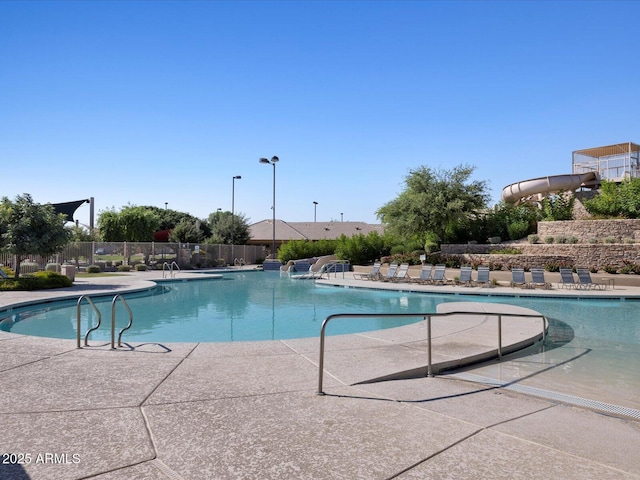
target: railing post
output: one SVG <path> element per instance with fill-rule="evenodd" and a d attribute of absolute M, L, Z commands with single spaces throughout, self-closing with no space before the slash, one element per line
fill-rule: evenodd
<path fill-rule="evenodd" d="M 502 359 L 502 315 L 498 313 L 498 358 L 500 362 Z"/>
<path fill-rule="evenodd" d="M 431 322 L 431 315 L 427 315 L 427 324 L 428 346 L 428 360 L 427 377 L 433 377 L 432 362 L 432 345 Z"/>

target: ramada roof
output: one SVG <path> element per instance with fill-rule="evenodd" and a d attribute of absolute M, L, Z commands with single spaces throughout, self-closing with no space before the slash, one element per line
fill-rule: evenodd
<path fill-rule="evenodd" d="M 384 230 L 383 225 L 377 224 L 370 224 L 363 222 L 287 222 L 276 219 L 275 224 L 275 237 L 278 242 L 296 240 L 306 240 L 337 239 L 343 234 L 349 237 L 359 234 L 367 235 L 369 232 L 376 231 L 381 234 Z M 272 220 L 264 220 L 248 226 L 251 237 L 250 243 L 267 243 L 271 241 L 273 237 L 273 224 Z"/>

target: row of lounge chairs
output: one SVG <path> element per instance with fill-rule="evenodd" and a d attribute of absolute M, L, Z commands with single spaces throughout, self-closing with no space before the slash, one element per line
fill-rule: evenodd
<path fill-rule="evenodd" d="M 381 266 L 380 262 L 376 262 L 369 273 L 354 274 L 354 278 L 364 280 L 371 280 L 393 282 L 406 282 L 431 285 L 443 285 L 456 283 L 465 286 L 491 286 L 490 271 L 488 266 L 478 266 L 476 280 L 472 278 L 472 266 L 460 266 L 460 275 L 456 282 L 447 278 L 445 274 L 446 269 L 445 265 L 437 265 L 427 264 L 422 266 L 419 277 L 411 277 L 408 272 L 410 266 L 405 263 L 399 265 L 395 263 L 390 264 L 388 271 L 383 275 L 380 270 Z M 545 279 L 545 270 L 541 267 L 531 267 L 530 272 L 530 280 L 526 280 L 524 268 L 511 268 L 512 278 L 510 283 L 511 287 L 552 289 L 552 284 Z M 589 270 L 584 268 L 577 268 L 578 281 L 576 283 L 572 270 L 567 268 L 560 268 L 561 280 L 560 287 L 564 288 L 587 289 L 605 289 L 607 285 L 592 281 Z"/>
<path fill-rule="evenodd" d="M 419 277 L 411 277 L 408 273 L 409 265 L 405 263 L 399 265 L 395 263 L 390 264 L 388 271 L 383 275 L 380 271 L 381 264 L 376 261 L 370 273 L 354 274 L 354 278 L 364 280 L 372 280 L 394 282 L 406 282 L 431 285 L 439 285 L 454 284 L 454 281 L 446 277 L 446 266 L 442 264 L 435 265 L 429 264 L 422 265 Z M 472 286 L 491 286 L 491 281 L 489 275 L 489 267 L 478 266 L 478 273 L 475 281 L 472 277 L 472 267 L 461 267 L 461 273 L 457 283 L 461 285 Z"/>

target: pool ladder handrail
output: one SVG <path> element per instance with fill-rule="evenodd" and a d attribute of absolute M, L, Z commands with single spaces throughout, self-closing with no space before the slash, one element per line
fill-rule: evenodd
<path fill-rule="evenodd" d="M 497 350 L 498 360 L 502 361 L 502 317 L 511 317 L 542 318 L 542 335 L 541 335 L 543 346 L 546 342 L 546 336 L 549 325 L 548 319 L 542 314 L 509 313 L 487 312 L 452 311 L 453 312 L 431 313 L 369 313 L 333 314 L 328 316 L 322 323 L 320 335 L 320 350 L 318 366 L 319 370 L 318 389 L 316 393 L 319 395 L 325 395 L 323 388 L 325 331 L 328 323 L 335 318 L 368 318 L 377 317 L 381 318 L 398 317 L 423 317 L 427 322 L 427 377 L 434 377 L 432 362 L 432 346 L 431 323 L 432 317 L 442 317 L 456 315 L 473 315 L 494 316 L 498 316 L 498 343 Z"/>
<path fill-rule="evenodd" d="M 133 314 L 125 299 L 120 295 L 118 294 L 113 297 L 112 302 L 112 306 L 111 310 L 112 312 L 111 335 L 111 349 L 115 349 L 114 339 L 115 333 L 115 317 L 116 303 L 119 299 L 127 311 L 129 315 L 129 320 L 128 325 L 120 330 L 118 336 L 118 347 L 122 347 L 121 342 L 122 334 L 127 330 L 131 328 L 133 321 Z"/>
<path fill-rule="evenodd" d="M 174 278 L 175 277 L 174 268 L 174 264 L 179 273 L 181 271 L 179 266 L 174 260 L 170 265 L 168 262 L 164 262 L 163 265 L 163 277 L 161 278 L 165 278 L 165 268 L 166 266 L 169 271 L 170 278 Z"/>
<path fill-rule="evenodd" d="M 84 346 L 89 346 L 88 341 L 89 334 L 99 328 L 101 324 L 102 317 L 101 313 L 89 296 L 83 295 L 77 300 L 77 348 L 82 348 L 81 343 L 81 302 L 86 299 L 96 313 L 98 320 L 96 324 L 86 332 L 84 339 Z M 120 330 L 118 337 L 118 347 L 122 346 L 121 342 L 122 334 L 132 326 L 133 320 L 133 314 L 125 299 L 120 295 L 118 294 L 113 297 L 111 304 L 112 319 L 111 326 L 111 349 L 115 349 L 115 312 L 117 300 L 120 300 L 129 314 L 129 322 L 127 326 Z"/>

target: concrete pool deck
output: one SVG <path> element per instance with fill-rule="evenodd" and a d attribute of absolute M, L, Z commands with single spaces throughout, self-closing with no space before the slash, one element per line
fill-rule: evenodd
<path fill-rule="evenodd" d="M 640 478 L 640 420 L 620 418 L 503 388 L 465 381 L 451 375 L 362 383 L 377 377 L 411 371 L 425 366 L 425 327 L 423 322 L 408 327 L 327 338 L 323 395 L 318 395 L 318 338 L 260 342 L 218 343 L 130 344 L 113 352 L 106 346 L 77 349 L 75 341 L 22 336 L 0 332 L 0 454 L 0 479 L 270 479 L 356 479 L 416 478 L 455 479 Z M 434 363 L 495 350 L 496 332 L 492 317 L 460 317 L 455 324 L 434 323 Z M 162 275 L 155 272 L 138 272 L 127 275 L 77 280 L 72 290 L 41 292 L 0 292 L 0 310 L 9 305 L 84 294 L 115 293 L 148 288 Z M 503 346 L 541 334 L 540 319 L 519 318 L 517 329 L 505 328 Z M 598 295 L 640 297 L 640 287 L 623 286 L 610 291 L 588 293 Z M 328 282 L 348 286 L 374 286 L 348 277 Z M 510 307 L 474 302 L 467 305 L 472 311 Z M 478 293 L 504 294 L 515 290 L 497 286 Z M 406 285 L 376 283 L 376 287 L 403 289 Z M 570 291 L 554 289 L 544 295 L 572 295 Z M 184 272 L 178 278 L 202 278 L 202 274 Z M 460 290 L 466 287 L 434 287 Z"/>

